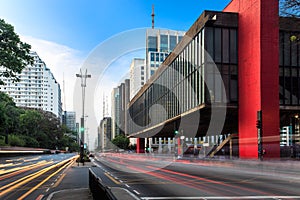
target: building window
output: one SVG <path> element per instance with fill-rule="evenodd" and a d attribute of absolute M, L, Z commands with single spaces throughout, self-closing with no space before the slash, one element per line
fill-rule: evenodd
<path fill-rule="evenodd" d="M 160 51 L 163 52 L 168 52 L 168 35 L 160 35 Z"/>
<path fill-rule="evenodd" d="M 157 37 L 155 36 L 148 36 L 148 52 L 153 51 L 157 51 Z"/>
<path fill-rule="evenodd" d="M 177 37 L 173 35 L 170 35 L 170 51 L 173 51 L 177 44 Z"/>

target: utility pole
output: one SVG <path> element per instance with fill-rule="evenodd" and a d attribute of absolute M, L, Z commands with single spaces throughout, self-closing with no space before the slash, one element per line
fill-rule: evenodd
<path fill-rule="evenodd" d="M 84 137 L 85 128 L 84 123 L 84 119 L 85 113 L 84 115 L 85 97 L 85 92 L 86 82 L 86 78 L 91 78 L 91 75 L 89 74 L 87 74 L 87 69 L 85 70 L 85 74 L 83 74 L 81 68 L 80 70 L 80 74 L 76 74 L 76 78 L 77 77 L 81 78 L 82 98 L 82 112 L 81 123 L 80 130 L 81 136 L 80 141 L 80 153 L 81 161 L 83 161 L 84 145 L 85 144 Z"/>

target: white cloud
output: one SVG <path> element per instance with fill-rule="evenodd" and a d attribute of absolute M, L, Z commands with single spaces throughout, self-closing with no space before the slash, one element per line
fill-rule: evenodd
<path fill-rule="evenodd" d="M 20 36 L 21 40 L 31 45 L 32 46 L 32 50 L 37 52 L 37 53 L 54 75 L 56 79 L 60 84 L 62 92 L 63 109 L 69 110 L 73 110 L 73 97 L 74 87 L 76 79 L 75 74 L 78 73 L 82 63 L 83 63 L 84 56 L 82 56 L 80 51 L 70 48 L 70 47 L 53 42 L 40 39 L 29 36 Z M 65 89 L 63 83 L 63 79 L 65 82 Z"/>

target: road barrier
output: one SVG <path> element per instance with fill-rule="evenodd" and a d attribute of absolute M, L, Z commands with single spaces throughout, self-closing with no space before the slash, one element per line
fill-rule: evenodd
<path fill-rule="evenodd" d="M 94 199 L 109 200 L 139 200 L 141 199 L 128 190 L 124 188 L 120 187 L 109 187 L 104 184 L 101 179 L 93 170 L 93 168 L 90 168 L 89 171 L 89 187 Z"/>
<path fill-rule="evenodd" d="M 92 170 L 92 168 L 90 168 L 89 171 L 89 186 L 90 190 L 92 193 L 94 199 L 98 199 L 113 200 L 117 200 L 113 194 L 112 193 L 109 187 L 105 186 L 102 181 L 101 178 L 96 175 Z"/>

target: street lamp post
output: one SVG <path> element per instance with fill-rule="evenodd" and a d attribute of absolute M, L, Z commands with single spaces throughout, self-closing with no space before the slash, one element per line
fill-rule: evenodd
<path fill-rule="evenodd" d="M 81 123 L 80 130 L 81 136 L 80 141 L 80 155 L 82 160 L 83 158 L 83 153 L 84 141 L 84 134 L 85 130 L 84 125 L 84 114 L 85 98 L 85 92 L 86 82 L 86 78 L 91 78 L 91 75 L 89 74 L 87 74 L 87 69 L 85 70 L 85 74 L 83 74 L 81 68 L 80 70 L 80 74 L 76 74 L 76 78 L 77 77 L 81 78 L 82 97 L 82 112 Z"/>

